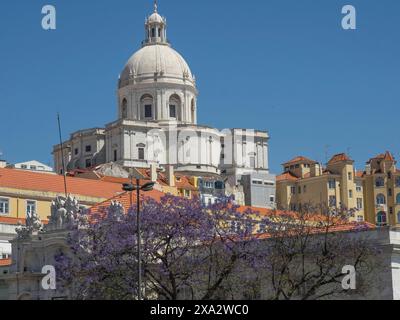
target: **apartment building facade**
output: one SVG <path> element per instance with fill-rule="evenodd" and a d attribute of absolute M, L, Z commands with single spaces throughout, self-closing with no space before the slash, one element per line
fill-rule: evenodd
<path fill-rule="evenodd" d="M 283 165 L 284 172 L 277 177 L 277 192 L 276 197 L 278 209 L 294 211 L 301 211 L 305 206 L 318 207 L 320 211 L 323 208 L 340 208 L 355 209 L 355 214 L 351 219 L 357 221 L 364 221 L 365 217 L 364 210 L 364 194 L 363 179 L 359 173 L 357 173 L 354 167 L 354 161 L 345 154 L 337 154 L 331 158 L 325 167 L 316 161 L 307 158 L 302 156 L 297 157 Z"/>
<path fill-rule="evenodd" d="M 365 170 L 362 175 L 365 187 L 365 206 L 366 218 L 369 222 L 374 223 L 378 226 L 394 226 L 400 224 L 400 172 L 396 167 L 396 161 L 394 157 L 390 152 L 387 152 L 370 159 L 367 163 Z"/>

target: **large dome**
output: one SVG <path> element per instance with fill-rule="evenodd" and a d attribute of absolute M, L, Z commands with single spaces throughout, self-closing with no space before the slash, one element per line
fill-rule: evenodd
<path fill-rule="evenodd" d="M 134 76 L 138 82 L 153 79 L 156 74 L 159 79 L 158 81 L 163 81 L 164 78 L 167 81 L 176 80 L 181 81 L 185 80 L 194 83 L 193 75 L 187 63 L 180 54 L 169 46 L 164 44 L 154 44 L 145 46 L 134 54 L 129 60 L 124 69 L 121 75 L 120 82 L 120 88 L 128 84 L 131 77 Z"/>

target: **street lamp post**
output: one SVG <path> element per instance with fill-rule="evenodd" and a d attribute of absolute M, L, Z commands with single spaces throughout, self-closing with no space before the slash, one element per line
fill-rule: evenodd
<path fill-rule="evenodd" d="M 156 182 L 151 182 L 147 183 L 140 187 L 140 179 L 141 175 L 139 174 L 136 178 L 136 185 L 133 184 L 133 175 L 131 175 L 131 182 L 123 185 L 123 190 L 130 193 L 130 204 L 132 209 L 133 203 L 133 191 L 137 191 L 137 210 L 136 214 L 137 224 L 137 248 L 138 270 L 138 286 L 137 293 L 139 302 L 142 298 L 142 290 L 141 292 L 142 282 L 141 249 L 141 231 L 140 208 L 140 191 L 147 192 L 152 191 Z"/>

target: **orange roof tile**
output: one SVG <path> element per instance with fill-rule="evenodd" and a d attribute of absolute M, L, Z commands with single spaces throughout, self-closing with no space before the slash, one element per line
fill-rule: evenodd
<path fill-rule="evenodd" d="M 157 172 L 157 180 L 158 184 L 163 185 L 163 186 L 167 185 L 167 180 L 165 176 L 162 172 L 158 171 Z M 150 180 L 151 178 L 151 171 L 150 169 L 140 168 L 135 169 L 140 173 L 146 178 Z"/>
<path fill-rule="evenodd" d="M 130 207 L 130 193 L 125 193 L 116 197 L 115 197 L 93 207 L 89 211 L 89 215 L 99 214 L 103 214 L 108 207 L 110 206 L 112 201 L 116 201 L 122 204 L 126 212 L 128 212 Z M 294 212 L 252 207 L 244 206 L 239 206 L 238 212 L 244 214 L 250 210 L 252 213 L 260 215 L 262 217 L 267 217 L 285 215 L 292 215 L 295 219 L 298 213 Z M 347 232 L 356 230 L 360 225 L 360 223 L 352 222 L 339 222 L 339 223 L 330 227 L 328 232 Z M 165 195 L 163 193 L 156 191 L 152 191 L 141 196 L 146 197 L 151 197 L 158 201 Z M 316 214 L 311 216 L 306 220 L 312 222 L 326 221 L 326 219 L 320 215 Z M 361 224 L 368 229 L 376 229 L 376 226 L 370 223 L 365 222 Z M 268 233 L 256 235 L 260 239 L 268 239 L 272 235 Z M 323 229 L 315 227 L 315 232 L 310 232 L 317 234 Z M 136 198 L 135 193 L 133 196 L 133 201 L 135 204 Z"/>
<path fill-rule="evenodd" d="M 98 204 L 89 209 L 89 215 L 101 213 L 110 206 L 112 201 L 116 201 L 122 204 L 125 210 L 125 212 L 128 212 L 131 206 L 131 196 L 129 192 L 124 192 L 124 193 Z M 151 198 L 157 200 L 155 201 L 160 201 L 163 196 L 165 196 L 165 194 L 161 192 L 156 190 L 153 190 L 149 192 L 141 193 L 141 197 L 146 198 Z M 137 192 L 133 192 L 132 195 L 132 199 L 133 205 L 135 205 L 137 200 L 136 193 Z"/>
<path fill-rule="evenodd" d="M 339 162 L 350 161 L 354 161 L 344 153 L 334 155 L 329 161 L 328 164 L 333 164 Z"/>
<path fill-rule="evenodd" d="M 364 172 L 362 171 L 356 171 L 356 177 L 362 178 L 364 176 Z"/>
<path fill-rule="evenodd" d="M 182 189 L 194 191 L 198 189 L 191 183 L 189 178 L 187 176 L 181 175 L 176 175 L 176 177 L 175 184 L 177 188 Z"/>
<path fill-rule="evenodd" d="M 328 229 L 329 234 L 330 233 L 345 232 L 350 232 L 352 231 L 359 230 L 360 225 L 361 226 L 365 227 L 365 230 L 372 230 L 376 229 L 376 226 L 372 224 L 365 222 L 361 223 L 353 222 L 351 223 L 344 223 L 330 226 Z M 325 232 L 328 231 L 324 228 L 320 228 L 316 227 L 315 228 L 310 230 L 310 234 L 314 234 L 314 235 L 327 233 Z M 257 239 L 261 240 L 270 239 L 273 235 L 269 233 L 262 233 L 264 234 L 259 234 L 257 235 Z M 294 230 L 293 235 L 295 232 Z"/>
<path fill-rule="evenodd" d="M 384 160 L 387 161 L 393 161 L 395 160 L 392 154 L 388 151 L 387 151 L 384 156 Z"/>
<path fill-rule="evenodd" d="M 380 160 L 391 161 L 395 161 L 395 159 L 391 152 L 387 151 L 383 154 L 380 154 L 375 157 L 370 159 L 367 163 L 369 163 L 373 160 Z"/>
<path fill-rule="evenodd" d="M 0 187 L 35 191 L 52 192 L 59 194 L 64 194 L 64 177 L 60 175 L 48 174 L 10 169 L 0 168 Z M 69 194 L 101 198 L 110 198 L 115 196 L 122 192 L 121 186 L 114 183 L 105 182 L 101 181 L 71 177 L 67 177 L 67 189 Z"/>
<path fill-rule="evenodd" d="M 10 259 L 0 259 L 0 267 L 9 266 L 12 264 L 12 260 Z"/>
<path fill-rule="evenodd" d="M 318 163 L 315 161 L 310 159 L 303 156 L 298 156 L 293 159 L 283 164 L 284 165 L 289 165 L 300 162 L 314 163 Z"/>
<path fill-rule="evenodd" d="M 283 173 L 283 174 L 276 177 L 276 181 L 278 182 L 285 181 L 298 181 L 296 180 L 300 179 L 293 174 L 289 172 L 287 172 Z"/>

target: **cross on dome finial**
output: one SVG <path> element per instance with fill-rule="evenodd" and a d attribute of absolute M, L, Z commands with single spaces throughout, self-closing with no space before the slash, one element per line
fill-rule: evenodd
<path fill-rule="evenodd" d="M 157 0 L 154 0 L 154 12 L 157 13 L 158 11 L 158 5 Z"/>

